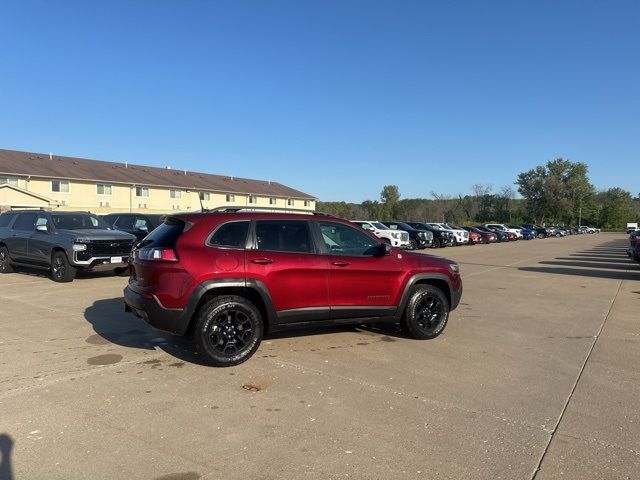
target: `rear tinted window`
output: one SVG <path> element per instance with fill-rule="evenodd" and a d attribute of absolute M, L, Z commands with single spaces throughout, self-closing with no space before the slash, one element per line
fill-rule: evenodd
<path fill-rule="evenodd" d="M 244 248 L 246 244 L 246 240 L 249 227 L 249 221 L 243 221 L 241 222 L 233 222 L 227 223 L 221 226 L 216 230 L 208 243 L 209 245 L 216 246 L 236 248 Z"/>
<path fill-rule="evenodd" d="M 307 221 L 283 220 L 256 221 L 256 237 L 259 250 L 295 252 L 307 253 L 311 252 L 311 241 Z"/>
<path fill-rule="evenodd" d="M 3 214 L 4 215 L 0 215 L 0 227 L 7 227 L 9 224 L 12 218 L 14 218 L 15 215 Z"/>
<path fill-rule="evenodd" d="M 181 220 L 171 218 L 173 219 L 168 219 L 154 230 L 145 238 L 144 243 L 145 246 L 162 247 L 173 248 L 181 234 L 185 231 L 187 224 Z"/>

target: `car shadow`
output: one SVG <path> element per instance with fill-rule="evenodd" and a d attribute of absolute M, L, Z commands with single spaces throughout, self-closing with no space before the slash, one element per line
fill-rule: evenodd
<path fill-rule="evenodd" d="M 125 312 L 122 297 L 95 301 L 92 305 L 85 309 L 84 317 L 92 326 L 99 338 L 88 337 L 87 342 L 101 344 L 100 338 L 107 342 L 130 348 L 135 348 L 147 350 L 154 350 L 158 348 L 175 357 L 186 362 L 202 365 L 207 365 L 198 355 L 193 344 L 185 337 L 179 337 L 155 329 L 147 324 L 141 319 L 130 313 Z"/>
<path fill-rule="evenodd" d="M 7 433 L 2 433 L 0 436 L 0 480 L 13 480 L 14 478 L 13 474 L 12 461 L 11 457 L 14 445 L 13 439 Z"/>
<path fill-rule="evenodd" d="M 640 271 L 637 264 L 628 259 L 626 252 L 627 245 L 625 241 L 615 240 L 584 250 L 572 253 L 567 256 L 538 262 L 538 266 L 518 267 L 520 271 L 565 275 L 624 280 L 640 280 Z"/>
<path fill-rule="evenodd" d="M 124 273 L 118 274 L 111 270 L 106 270 L 104 271 L 78 271 L 74 280 L 80 280 L 96 278 L 110 277 L 115 276 L 128 276 L 128 272 L 124 275 Z M 49 270 L 22 266 L 14 266 L 14 274 L 19 274 L 29 276 L 51 279 L 51 274 Z"/>
<path fill-rule="evenodd" d="M 198 354 L 194 344 L 189 337 L 178 337 L 151 327 L 141 319 L 130 313 L 124 311 L 123 298 L 96 300 L 92 305 L 85 309 L 84 317 L 92 326 L 98 337 L 93 336 L 86 339 L 88 343 L 98 344 L 111 343 L 129 348 L 134 348 L 153 351 L 159 349 L 183 361 L 200 365 L 208 365 Z M 381 323 L 379 324 L 347 325 L 323 327 L 295 328 L 269 333 L 262 340 L 274 340 L 297 337 L 333 334 L 339 332 L 351 332 L 355 333 L 363 331 L 389 337 L 406 337 L 397 325 L 392 323 Z"/>

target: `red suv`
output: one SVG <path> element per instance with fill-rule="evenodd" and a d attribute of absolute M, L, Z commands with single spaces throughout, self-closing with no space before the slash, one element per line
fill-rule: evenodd
<path fill-rule="evenodd" d="M 232 366 L 247 360 L 257 349 L 265 333 L 300 326 L 390 321 L 399 322 L 408 335 L 417 339 L 429 339 L 438 336 L 445 327 L 449 314 L 459 303 L 463 291 L 458 264 L 444 258 L 396 250 L 369 233 L 345 220 L 320 213 L 274 213 L 273 209 L 267 210 L 218 209 L 208 213 L 180 214 L 171 216 L 136 246 L 132 255 L 129 284 L 124 291 L 125 309 L 133 312 L 154 327 L 178 335 L 193 334 L 200 354 L 214 366 Z"/>

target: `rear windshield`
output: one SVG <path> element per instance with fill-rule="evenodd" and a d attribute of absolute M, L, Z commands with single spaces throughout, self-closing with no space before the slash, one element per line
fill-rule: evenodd
<path fill-rule="evenodd" d="M 187 225 L 190 225 L 181 220 L 173 218 L 165 219 L 165 222 L 160 225 L 148 235 L 144 239 L 139 246 L 152 246 L 158 248 L 173 248 L 181 234 L 187 229 Z"/>

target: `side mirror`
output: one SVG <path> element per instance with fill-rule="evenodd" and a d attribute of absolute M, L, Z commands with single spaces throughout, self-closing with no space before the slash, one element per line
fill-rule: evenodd
<path fill-rule="evenodd" d="M 391 245 L 384 242 L 382 242 L 375 247 L 375 252 L 374 257 L 380 257 L 391 254 L 391 249 L 392 249 Z"/>
<path fill-rule="evenodd" d="M 142 226 L 137 229 L 140 231 L 146 233 L 150 232 L 149 231 L 147 226 Z"/>
<path fill-rule="evenodd" d="M 46 225 L 37 225 L 36 227 L 36 231 L 44 233 L 48 233 L 48 229 Z"/>

